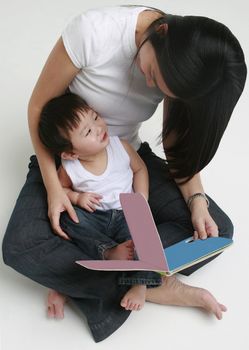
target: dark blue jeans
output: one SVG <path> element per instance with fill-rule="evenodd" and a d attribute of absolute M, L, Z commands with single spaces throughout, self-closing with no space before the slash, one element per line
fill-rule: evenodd
<path fill-rule="evenodd" d="M 77 214 L 80 223 L 74 223 L 66 212 L 62 213 L 60 223 L 62 228 L 76 245 L 80 248 L 83 253 L 93 259 L 101 260 L 104 259 L 104 253 L 106 250 L 116 246 L 121 243 L 126 241 L 132 239 L 124 214 L 122 210 L 108 210 L 104 211 L 98 210 L 92 213 L 76 206 L 74 208 Z M 120 273 L 119 284 L 133 285 L 140 284 L 150 286 L 157 286 L 161 285 L 161 275 L 152 271 L 132 271 Z"/>
<path fill-rule="evenodd" d="M 64 240 L 53 233 L 47 215 L 47 198 L 36 157 L 32 155 L 26 182 L 20 193 L 8 225 L 3 242 L 3 255 L 5 263 L 20 273 L 45 286 L 56 290 L 69 296 L 72 300 L 86 316 L 89 327 L 96 342 L 105 339 L 121 326 L 131 313 L 120 306 L 120 300 L 130 287 L 118 283 L 121 274 L 117 272 L 104 272 L 87 270 L 73 262 L 82 258 L 89 259 L 74 242 Z M 175 183 L 170 177 L 166 163 L 152 152 L 148 144 L 144 142 L 139 149 L 139 153 L 147 165 L 150 179 L 150 192 L 149 203 L 162 240 L 163 246 L 165 247 L 192 235 L 193 231 L 190 214 L 181 194 Z M 225 213 L 209 197 L 210 203 L 209 211 L 219 228 L 220 236 L 232 238 L 233 233 L 233 225 Z M 187 276 L 209 261 L 207 260 L 182 272 Z"/>

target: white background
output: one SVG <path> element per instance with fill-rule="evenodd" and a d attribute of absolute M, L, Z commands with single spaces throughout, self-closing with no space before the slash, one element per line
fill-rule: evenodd
<path fill-rule="evenodd" d="M 187 283 L 209 289 L 222 302 L 229 308 L 221 322 L 197 309 L 162 306 L 147 303 L 141 312 L 134 312 L 120 329 L 106 340 L 98 344 L 94 343 L 85 321 L 79 313 L 70 306 L 66 306 L 64 321 L 47 320 L 45 312 L 46 289 L 11 270 L 0 262 L 1 283 L 0 294 L 0 349 L 40 350 L 57 348 L 61 350 L 97 349 L 131 349 L 138 348 L 148 349 L 159 347 L 169 349 L 202 350 L 219 348 L 249 350 L 249 304 L 248 300 L 249 292 L 248 274 L 249 256 L 248 203 L 249 199 L 248 172 L 249 151 L 248 132 L 249 127 L 248 114 L 248 84 L 234 112 L 233 116 L 216 155 L 209 166 L 203 172 L 203 182 L 206 190 L 233 220 L 235 227 L 235 244 L 217 259 L 189 277 L 180 279 Z M 2 238 L 18 193 L 25 180 L 29 155 L 33 153 L 28 131 L 26 114 L 27 104 L 34 85 L 49 53 L 64 27 L 73 16 L 89 8 L 120 4 L 136 4 L 136 1 L 92 1 L 88 3 L 81 0 L 45 0 L 41 1 L 21 0 L 1 1 L 0 12 L 0 101 L 1 145 L 0 234 Z M 247 57 L 249 53 L 249 33 L 248 16 L 249 6 L 247 0 L 212 0 L 206 1 L 190 0 L 156 1 L 144 1 L 143 5 L 149 5 L 160 8 L 169 13 L 200 15 L 211 17 L 226 24 L 238 38 Z M 150 142 L 157 153 L 161 155 L 161 148 L 156 146 L 156 137 L 160 134 L 162 109 L 160 105 L 157 112 L 141 129 L 141 138 Z"/>

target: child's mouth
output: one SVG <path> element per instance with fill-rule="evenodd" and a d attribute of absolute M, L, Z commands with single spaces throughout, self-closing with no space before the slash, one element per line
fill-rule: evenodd
<path fill-rule="evenodd" d="M 107 136 L 107 132 L 106 131 L 103 135 L 102 140 L 100 141 L 105 141 L 108 135 Z"/>

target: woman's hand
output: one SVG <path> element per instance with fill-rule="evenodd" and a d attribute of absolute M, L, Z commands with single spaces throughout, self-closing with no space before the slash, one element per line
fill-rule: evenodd
<path fill-rule="evenodd" d="M 62 188 L 60 189 L 53 189 L 55 190 L 49 192 L 48 195 L 48 215 L 53 229 L 56 234 L 63 238 L 67 240 L 71 240 L 70 239 L 66 233 L 61 229 L 59 221 L 61 212 L 66 211 L 67 211 L 70 217 L 74 222 L 78 223 L 79 221 L 75 211 L 68 197 Z"/>
<path fill-rule="evenodd" d="M 200 238 L 201 239 L 205 239 L 208 237 L 218 237 L 218 228 L 215 222 L 210 215 L 210 214 L 207 207 L 206 201 L 201 198 L 195 198 L 191 205 L 191 216 L 192 222 L 194 229 L 195 229 L 193 238 L 196 239 Z"/>

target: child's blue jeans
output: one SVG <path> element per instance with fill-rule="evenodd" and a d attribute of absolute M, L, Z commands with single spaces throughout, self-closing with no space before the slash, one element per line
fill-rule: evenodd
<path fill-rule="evenodd" d="M 112 248 L 125 241 L 132 239 L 125 218 L 123 211 L 114 209 L 105 211 L 97 210 L 92 213 L 76 206 L 74 207 L 80 223 L 74 223 L 65 211 L 61 216 L 60 224 L 62 228 L 68 235 L 71 239 L 82 251 L 84 253 L 94 260 L 100 260 L 104 259 L 104 252 L 108 249 Z M 161 284 L 161 275 L 152 271 L 131 271 L 121 273 L 117 283 L 121 284 L 130 285 L 141 284 L 149 286 L 157 286 Z"/>

